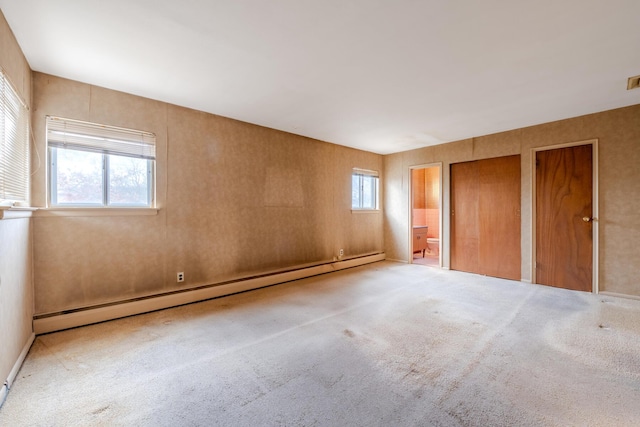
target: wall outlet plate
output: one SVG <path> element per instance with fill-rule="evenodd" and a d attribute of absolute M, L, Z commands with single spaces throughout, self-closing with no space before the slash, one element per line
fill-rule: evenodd
<path fill-rule="evenodd" d="M 340 257 L 344 256 L 344 249 L 341 248 L 339 251 L 339 255 Z"/>
<path fill-rule="evenodd" d="M 177 282 L 184 282 L 184 272 L 178 272 L 177 275 Z"/>

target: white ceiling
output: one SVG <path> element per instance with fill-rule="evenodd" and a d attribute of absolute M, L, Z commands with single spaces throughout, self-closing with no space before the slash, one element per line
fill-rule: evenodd
<path fill-rule="evenodd" d="M 640 0 L 285 0 L 0 0 L 0 6 L 34 70 L 172 103 L 326 141 L 384 154 L 482 135 L 640 103 L 640 90 L 626 91 L 627 78 L 640 74 Z"/>

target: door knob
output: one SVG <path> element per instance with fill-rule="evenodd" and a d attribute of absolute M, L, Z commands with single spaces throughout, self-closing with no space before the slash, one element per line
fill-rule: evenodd
<path fill-rule="evenodd" d="M 585 222 L 589 222 L 593 219 L 589 217 L 584 217 L 581 219 Z"/>

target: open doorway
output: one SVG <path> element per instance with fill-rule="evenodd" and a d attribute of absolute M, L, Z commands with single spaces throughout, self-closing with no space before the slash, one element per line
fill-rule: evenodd
<path fill-rule="evenodd" d="M 410 168 L 411 182 L 411 213 L 411 251 L 411 263 L 437 267 L 441 266 L 441 165 L 428 165 Z"/>

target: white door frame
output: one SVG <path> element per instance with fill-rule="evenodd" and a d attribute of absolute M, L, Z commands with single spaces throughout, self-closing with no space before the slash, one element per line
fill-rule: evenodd
<path fill-rule="evenodd" d="M 598 139 L 586 140 L 554 145 L 541 147 L 536 147 L 531 149 L 531 189 L 532 206 L 531 219 L 531 231 L 532 247 L 531 254 L 532 258 L 531 269 L 531 273 L 532 283 L 537 283 L 536 272 L 536 225 L 537 221 L 536 214 L 537 210 L 536 201 L 537 188 L 536 187 L 537 179 L 536 156 L 537 152 L 579 146 L 588 145 L 592 145 L 592 219 L 593 217 L 592 240 L 593 247 L 592 256 L 592 292 L 596 294 L 599 292 L 599 219 L 598 176 Z"/>
<path fill-rule="evenodd" d="M 443 251 L 442 252 L 443 244 L 443 195 L 442 191 L 443 187 L 443 162 L 435 162 L 431 163 L 409 166 L 408 189 L 409 193 L 408 202 L 409 203 L 408 210 L 408 263 L 413 263 L 413 188 L 412 171 L 414 170 L 438 167 L 439 169 L 439 237 L 438 266 L 442 269 Z"/>

